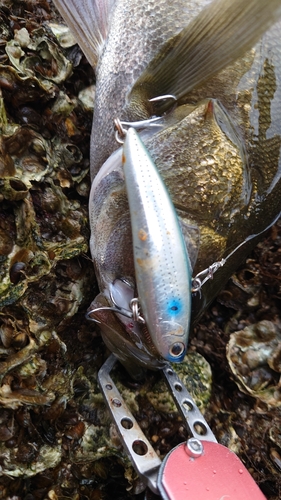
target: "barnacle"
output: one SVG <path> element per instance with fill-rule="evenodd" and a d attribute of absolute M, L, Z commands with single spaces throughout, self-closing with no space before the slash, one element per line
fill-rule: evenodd
<path fill-rule="evenodd" d="M 10 62 L 21 77 L 42 77 L 37 81 L 41 87 L 49 91 L 52 88 L 49 82 L 53 82 L 58 84 L 64 82 L 70 74 L 72 70 L 71 62 L 65 57 L 60 49 L 55 42 L 51 39 L 43 28 L 34 29 L 30 35 L 25 27 L 20 30 L 17 30 L 13 39 L 7 42 L 5 49 Z M 23 49 L 28 49 L 32 55 L 28 55 Z"/>
<path fill-rule="evenodd" d="M 33 476 L 38 473 L 43 471 L 46 469 L 55 467 L 59 463 L 61 459 L 61 451 L 59 446 L 55 447 L 51 447 L 47 445 L 43 445 L 38 451 L 37 449 L 34 459 L 32 460 L 33 457 L 27 457 L 27 459 L 23 458 L 20 464 L 16 464 L 18 453 L 15 449 L 8 449 L 6 448 L 4 452 L 2 451 L 4 457 L 4 461 L 5 465 L 3 469 L 4 474 L 9 477 L 14 478 L 23 476 L 28 477 Z M 1 447 L 0 452 L 1 454 Z"/>

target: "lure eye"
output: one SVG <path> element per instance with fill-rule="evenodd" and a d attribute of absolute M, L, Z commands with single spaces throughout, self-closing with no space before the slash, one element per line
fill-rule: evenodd
<path fill-rule="evenodd" d="M 173 357 L 178 357 L 182 355 L 184 353 L 185 349 L 185 345 L 183 343 L 177 342 L 172 345 L 170 349 L 170 355 Z"/>

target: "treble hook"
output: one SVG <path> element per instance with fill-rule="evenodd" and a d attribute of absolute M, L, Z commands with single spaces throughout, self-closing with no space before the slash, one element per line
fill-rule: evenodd
<path fill-rule="evenodd" d="M 116 141 L 120 144 L 123 144 L 123 139 L 128 131 L 124 128 L 124 126 L 131 127 L 137 130 L 144 128 L 153 127 L 162 127 L 163 125 L 159 123 L 155 123 L 162 119 L 162 117 L 154 117 L 149 119 L 138 121 L 132 122 L 120 121 L 117 117 L 114 121 L 115 127 L 117 129 L 115 133 L 115 137 Z"/>
<path fill-rule="evenodd" d="M 116 129 L 115 136 L 116 141 L 120 144 L 123 144 L 124 140 L 123 139 L 127 132 L 124 126 L 133 128 L 137 130 L 144 128 L 153 127 L 161 127 L 164 125 L 158 122 L 163 119 L 162 115 L 157 117 L 154 117 L 143 120 L 132 122 L 122 121 L 118 118 L 114 119 L 114 124 Z M 159 96 L 149 99 L 149 102 L 156 102 L 164 100 L 168 100 L 171 99 L 176 102 L 177 98 L 171 94 Z M 175 108 L 173 107 L 171 111 Z"/>
<path fill-rule="evenodd" d="M 191 288 L 192 293 L 199 292 L 201 288 L 209 279 L 213 279 L 213 275 L 219 268 L 224 266 L 227 261 L 245 244 L 257 236 L 267 231 L 271 226 L 271 224 L 268 226 L 259 233 L 251 235 L 244 240 L 240 243 L 224 258 L 219 261 L 213 263 L 206 269 L 198 273 L 192 280 L 192 290 Z M 273 223 L 275 223 L 280 216 L 278 215 Z M 201 279 L 204 275 L 205 277 Z"/>
<path fill-rule="evenodd" d="M 177 100 L 176 96 L 175 96 L 171 94 L 167 94 L 165 95 L 159 96 L 149 99 L 149 102 L 155 102 L 163 100 L 172 99 L 173 101 L 177 101 Z"/>
<path fill-rule="evenodd" d="M 112 296 L 111 291 L 110 293 L 111 299 L 114 305 L 113 307 L 111 306 L 103 306 L 92 310 L 86 313 L 86 319 L 93 321 L 97 323 L 101 322 L 91 317 L 91 314 L 95 313 L 99 311 L 108 310 L 124 316 L 133 320 L 134 321 L 144 324 L 145 322 L 144 318 L 140 315 L 139 310 L 139 303 L 138 298 L 133 298 L 130 302 L 130 306 L 131 310 L 128 310 L 117 305 L 113 297 Z"/>
<path fill-rule="evenodd" d="M 177 105 L 177 99 L 175 95 L 170 94 L 166 94 L 149 99 L 149 102 L 158 104 L 160 101 L 164 101 L 163 104 L 159 104 L 161 105 L 157 108 L 159 112 L 162 108 L 162 113 L 160 112 L 163 116 L 167 116 L 167 114 L 169 114 L 174 111 L 174 110 Z M 167 101 L 168 101 L 170 100 L 174 101 L 174 105 L 170 107 Z"/>

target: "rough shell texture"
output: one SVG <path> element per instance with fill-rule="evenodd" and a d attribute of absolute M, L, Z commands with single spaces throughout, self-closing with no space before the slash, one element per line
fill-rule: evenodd
<path fill-rule="evenodd" d="M 56 500 L 66 498 L 76 500 L 143 499 L 143 495 L 136 496 L 139 486 L 134 472 L 119 447 L 119 440 L 107 414 L 96 384 L 96 374 L 107 354 L 99 336 L 83 317 L 93 295 L 94 279 L 91 262 L 84 257 L 88 242 L 87 210 L 89 183 L 87 169 L 89 136 L 92 116 L 90 109 L 91 94 L 85 90 L 92 82 L 92 73 L 77 47 L 71 47 L 61 54 L 73 64 L 73 75 L 61 83 L 48 82 L 45 74 L 56 69 L 54 59 L 41 59 L 37 74 L 25 76 L 12 65 L 5 50 L 6 42 L 20 40 L 22 52 L 29 55 L 36 51 L 25 46 L 29 39 L 25 31 L 17 33 L 25 28 L 32 40 L 32 32 L 39 29 L 43 21 L 60 20 L 50 9 L 48 1 L 6 1 L 1 11 L 0 86 L 2 90 L 1 117 L 7 117 L 6 123 L 1 124 L 2 155 L 0 169 L 9 169 L 1 179 L 0 227 L 1 257 L 1 279 L 4 283 L 2 298 L 11 302 L 1 306 L 0 315 L 1 330 L 0 351 L 1 387 L 0 430 L 0 498 L 7 500 Z M 209 367 L 193 352 L 197 350 L 211 363 L 213 378 L 211 400 L 205 415 L 219 441 L 238 453 L 262 488 L 268 500 L 279 500 L 281 496 L 280 470 L 281 462 L 280 408 L 269 407 L 264 403 L 242 393 L 232 381 L 233 375 L 226 360 L 225 351 L 230 334 L 264 320 L 278 324 L 280 316 L 280 258 L 281 226 L 279 222 L 230 281 L 224 291 L 202 319 L 191 338 L 191 359 L 197 359 L 198 372 L 192 363 L 189 379 L 184 379 L 189 391 L 193 380 L 204 382 L 203 399 L 196 394 L 197 402 L 205 408 L 209 395 Z M 122 368 L 115 376 L 143 429 L 162 456 L 187 436 L 181 421 L 171 406 L 165 406 L 167 395 L 159 395 L 160 374 L 150 374 L 144 385 L 132 385 Z M 76 223 L 71 210 L 78 211 L 79 232 L 66 232 L 63 219 Z M 63 158 L 75 150 L 79 162 L 58 161 L 58 150 Z M 48 27 L 44 24 L 45 36 L 61 51 Z M 31 253 L 15 253 L 24 247 L 31 248 Z M 30 220 L 29 228 L 21 226 L 22 220 Z M 202 366 L 206 368 L 206 381 L 202 373 Z M 65 217 L 61 217 L 58 210 L 63 208 Z M 18 258 L 11 261 L 12 250 Z M 18 176 L 14 184 L 15 170 Z"/>
<path fill-rule="evenodd" d="M 101 487 L 110 494 L 109 474 L 116 475 L 122 499 L 128 485 L 135 493 L 142 488 L 123 451 L 96 384 L 97 370 L 103 362 L 105 349 L 101 341 L 85 318 L 85 311 L 96 289 L 92 263 L 87 255 L 89 237 L 87 207 L 90 182 L 88 154 L 93 98 L 93 73 L 77 47 L 70 43 L 64 51 L 51 30 L 58 31 L 48 22 L 59 17 L 50 10 L 49 3 L 11 2 L 10 9 L 0 8 L 2 35 L 0 53 L 0 275 L 0 498 L 28 499 L 68 497 L 79 498 L 83 490 L 84 498 L 101 498 Z M 186 434 L 179 420 L 174 406 L 160 409 L 168 421 L 170 436 L 161 442 L 161 428 L 165 427 L 157 409 L 158 389 L 153 387 L 158 380 L 149 378 L 140 388 L 121 386 L 125 398 L 143 421 L 143 427 L 148 427 L 149 413 L 154 417 L 153 436 L 159 433 L 157 449 L 163 455 Z M 198 354 L 192 353 L 190 359 L 180 369 L 189 378 L 193 369 L 197 373 L 196 396 L 199 405 L 206 405 L 210 397 L 211 373 L 208 363 Z M 155 402 L 155 409 L 146 397 L 147 392 Z M 42 18 L 48 23 L 40 27 Z"/>
<path fill-rule="evenodd" d="M 241 331 L 232 333 L 227 348 L 227 356 L 230 367 L 237 380 L 241 390 L 263 401 L 271 406 L 281 406 L 281 390 L 280 385 L 281 363 L 281 325 L 272 323 L 271 321 L 264 320 L 252 325 L 250 325 Z"/>

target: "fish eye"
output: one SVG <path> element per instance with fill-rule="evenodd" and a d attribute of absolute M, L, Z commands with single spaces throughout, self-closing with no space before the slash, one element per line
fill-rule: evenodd
<path fill-rule="evenodd" d="M 178 357 L 182 355 L 184 353 L 185 349 L 185 345 L 183 343 L 177 342 L 172 345 L 170 349 L 170 355 L 174 357 Z"/>

